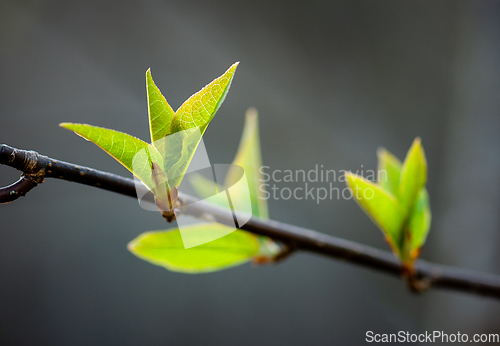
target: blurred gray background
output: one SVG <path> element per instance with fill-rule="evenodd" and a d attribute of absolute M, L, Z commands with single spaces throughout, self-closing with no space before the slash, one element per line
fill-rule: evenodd
<path fill-rule="evenodd" d="M 264 163 L 274 169 L 313 169 L 317 163 L 328 169 L 376 169 L 376 149 L 383 145 L 402 159 L 416 136 L 421 136 L 429 164 L 429 188 L 433 213 L 432 229 L 422 257 L 431 261 L 500 274 L 499 231 L 500 189 L 500 2 L 486 1 L 228 1 L 0 1 L 0 142 L 130 177 L 130 173 L 94 145 L 57 126 L 62 121 L 83 122 L 115 129 L 149 139 L 144 74 L 147 67 L 174 109 L 236 61 L 241 61 L 228 96 L 206 133 L 205 141 L 212 163 L 231 163 L 238 145 L 247 107 L 259 109 Z M 212 274 L 192 275 L 172 273 L 138 259 L 128 252 L 125 245 L 142 232 L 168 228 L 160 215 L 142 210 L 134 199 L 64 181 L 48 180 L 24 198 L 0 207 L 1 226 L 0 259 L 0 345 L 350 345 L 363 344 L 366 330 L 382 333 L 440 331 L 451 333 L 500 333 L 500 304 L 496 300 L 436 290 L 417 297 L 407 292 L 402 281 L 362 268 L 308 254 L 297 254 L 280 265 L 255 268 L 247 265 Z M 335 200 L 322 201 L 269 201 L 272 218 L 388 250 L 380 232 L 352 201 Z M 20 175 L 12 169 L 0 166 L 0 184 L 7 185 Z M 304 185 L 281 183 L 281 188 Z"/>

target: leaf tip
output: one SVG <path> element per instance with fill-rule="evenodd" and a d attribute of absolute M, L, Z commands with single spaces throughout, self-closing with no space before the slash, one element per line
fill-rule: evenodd
<path fill-rule="evenodd" d="M 252 107 L 248 108 L 245 114 L 246 117 L 249 118 L 257 118 L 258 116 L 258 112 L 256 108 Z"/>
<path fill-rule="evenodd" d="M 345 171 L 345 180 L 348 186 L 348 187 L 352 189 L 352 185 L 354 181 L 360 177 L 349 171 Z"/>
<path fill-rule="evenodd" d="M 388 153 L 387 149 L 384 147 L 379 147 L 377 150 L 377 157 L 380 159 L 386 157 Z"/>
<path fill-rule="evenodd" d="M 226 72 L 225 74 L 230 73 L 232 74 L 230 75 L 234 75 L 234 73 L 236 69 L 239 65 L 240 62 L 238 61 L 236 62 L 232 65 L 230 67 Z"/>
<path fill-rule="evenodd" d="M 65 122 L 63 122 L 59 124 L 59 128 L 60 127 L 70 130 L 70 131 L 74 131 L 74 126 L 78 124 L 75 123 Z"/>
<path fill-rule="evenodd" d="M 421 139 L 420 137 L 416 137 L 412 144 L 411 149 L 410 147 L 409 153 L 414 152 L 416 152 L 420 158 L 425 168 L 426 166 L 427 168 L 427 163 L 425 153 L 423 148 Z"/>
<path fill-rule="evenodd" d="M 134 240 L 130 242 L 127 245 L 127 250 L 133 253 L 134 253 L 135 249 L 135 242 Z"/>

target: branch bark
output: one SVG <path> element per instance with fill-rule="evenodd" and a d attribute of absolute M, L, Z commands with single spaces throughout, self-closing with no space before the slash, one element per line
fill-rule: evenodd
<path fill-rule="evenodd" d="M 11 202 L 27 193 L 42 182 L 44 178 L 56 178 L 91 186 L 136 198 L 136 186 L 133 179 L 126 178 L 113 174 L 53 159 L 31 151 L 16 149 L 6 145 L 0 145 L 0 163 L 22 171 L 21 178 L 13 184 L 6 187 L 0 188 L 0 203 Z M 295 249 L 314 253 L 341 260 L 399 277 L 403 274 L 400 262 L 389 252 L 292 225 L 272 220 L 265 220 L 254 218 L 239 228 L 243 230 L 268 237 L 286 244 Z M 435 264 L 419 259 L 416 264 L 415 275 L 421 287 L 446 289 L 487 296 L 500 299 L 500 276 Z M 197 217 L 203 217 L 209 214 L 215 221 L 226 224 L 233 224 L 233 215 L 222 208 L 181 193 L 179 195 L 182 212 Z M 144 193 L 148 192 L 144 186 Z"/>

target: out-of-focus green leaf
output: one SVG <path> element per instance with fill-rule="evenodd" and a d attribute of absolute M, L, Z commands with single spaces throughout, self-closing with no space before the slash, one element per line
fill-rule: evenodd
<path fill-rule="evenodd" d="M 146 73 L 146 83 L 148 106 L 148 112 L 150 125 L 151 141 L 153 145 L 157 140 L 161 139 L 170 134 L 171 121 L 174 116 L 174 112 L 154 82 L 152 78 L 150 69 L 148 69 Z"/>
<path fill-rule="evenodd" d="M 431 220 L 431 215 L 429 197 L 426 189 L 424 187 L 420 192 L 416 203 L 412 211 L 408 225 L 409 239 L 408 237 L 409 245 L 409 251 L 408 258 L 412 261 L 418 258 L 420 254 L 422 246 L 423 246 L 430 228 Z"/>
<path fill-rule="evenodd" d="M 428 193 L 425 187 L 420 190 L 416 203 L 412 206 L 413 210 L 407 212 L 411 215 L 405 226 L 406 240 L 409 246 L 405 249 L 408 253 L 403 254 L 405 259 L 414 260 L 419 256 L 421 249 L 424 244 L 430 228 L 431 218 L 430 203 Z M 402 163 L 393 155 L 385 149 L 381 149 L 378 154 L 379 158 L 379 174 L 382 179 L 379 179 L 379 184 L 387 190 L 397 196 L 399 193 L 399 183 L 402 167 Z M 385 171 L 381 175 L 380 171 Z"/>
<path fill-rule="evenodd" d="M 412 208 L 416 202 L 418 196 L 420 192 L 425 185 L 427 177 L 427 164 L 424 152 L 421 143 L 420 138 L 416 138 L 407 154 L 401 170 L 399 197 L 402 204 L 405 209 Z"/>
<path fill-rule="evenodd" d="M 242 167 L 244 169 L 248 183 L 252 206 L 252 213 L 254 216 L 266 219 L 269 217 L 267 202 L 264 191 L 260 189 L 262 177 L 260 170 L 262 163 L 259 130 L 258 116 L 257 112 L 254 108 L 250 108 L 246 114 L 244 128 L 238 151 L 232 164 Z M 230 187 L 237 178 L 237 170 L 233 168 L 227 174 L 225 185 Z M 233 194 L 230 198 L 235 199 L 236 198 Z M 241 195 L 236 193 L 236 196 Z"/>
<path fill-rule="evenodd" d="M 193 173 L 189 175 L 189 182 L 196 192 L 201 199 L 206 199 L 212 197 L 210 201 L 215 204 L 224 208 L 227 204 L 227 194 L 218 194 L 223 191 L 224 191 L 224 187 L 220 186 L 213 181 L 204 177 L 200 174 Z"/>
<path fill-rule="evenodd" d="M 186 273 L 203 273 L 217 271 L 238 265 L 246 262 L 258 253 L 258 243 L 254 236 L 246 232 L 237 230 L 223 237 L 207 243 L 191 248 L 185 249 L 179 229 L 173 229 L 168 231 L 148 232 L 141 235 L 128 244 L 128 249 L 135 255 L 151 263 L 164 267 L 169 270 Z M 201 237 L 204 232 L 221 232 L 226 226 L 219 224 L 211 223 L 209 224 L 198 224 L 182 231 L 199 232 Z"/>
<path fill-rule="evenodd" d="M 262 164 L 260 143 L 258 127 L 258 116 L 256 111 L 252 108 L 247 111 L 244 128 L 238 151 L 232 163 L 233 165 L 228 172 L 224 183 L 224 187 L 217 186 L 214 182 L 198 174 L 191 174 L 190 182 L 200 197 L 205 199 L 224 189 L 233 186 L 231 197 L 233 204 L 238 205 L 237 200 L 239 196 L 244 196 L 244 194 L 238 192 L 238 188 L 244 188 L 244 184 L 235 184 L 240 178 L 241 171 L 237 168 L 241 166 L 244 170 L 248 184 L 252 207 L 252 215 L 262 218 L 268 218 L 268 213 L 267 200 L 263 198 L 258 198 L 266 196 L 260 188 L 260 181 L 262 178 L 260 171 Z M 225 195 L 221 195 L 221 206 L 226 205 Z"/>
<path fill-rule="evenodd" d="M 269 215 L 267 201 L 264 186 L 261 186 L 262 176 L 261 172 L 262 160 L 259 131 L 258 113 L 253 107 L 246 111 L 245 124 L 238 151 L 232 164 L 242 167 L 244 169 L 248 183 L 252 207 L 252 214 L 257 217 L 267 219 Z M 282 250 L 270 237 L 258 236 L 259 246 L 259 257 L 261 262 L 272 262 L 274 257 Z M 225 184 L 227 186 L 243 186 L 233 184 L 238 177 L 238 171 L 233 167 L 228 173 Z M 245 195 L 233 190 L 231 197 L 233 201 L 240 196 Z"/>
<path fill-rule="evenodd" d="M 393 249 L 396 253 L 400 254 L 403 237 L 402 230 L 406 215 L 405 211 L 401 206 L 396 197 L 389 192 L 383 189 L 378 185 L 362 177 L 352 173 L 346 172 L 346 180 L 348 185 L 352 191 L 354 198 L 371 219 L 373 220 L 386 236 L 386 238 Z"/>
<path fill-rule="evenodd" d="M 398 198 L 399 195 L 399 190 L 401 170 L 402 165 L 400 161 L 393 155 L 384 148 L 382 148 L 377 151 L 378 157 L 378 184 L 383 188 L 391 193 Z"/>
<path fill-rule="evenodd" d="M 124 133 L 108 129 L 85 124 L 65 123 L 61 123 L 60 126 L 73 131 L 77 134 L 85 139 L 94 143 L 114 158 L 129 170 L 147 186 L 151 189 L 154 187 L 152 183 L 151 172 L 151 161 L 162 164 L 162 158 L 156 149 L 151 145 L 139 139 Z"/>
<path fill-rule="evenodd" d="M 202 135 L 222 103 L 228 91 L 236 69 L 239 63 L 237 62 L 230 67 L 223 75 L 214 80 L 184 102 L 176 112 L 171 124 L 171 133 L 175 133 L 181 131 L 194 127 L 200 128 Z"/>
<path fill-rule="evenodd" d="M 269 218 L 267 200 L 262 197 L 266 196 L 260 186 L 260 181 L 262 177 L 260 170 L 262 163 L 258 122 L 258 115 L 256 110 L 252 108 L 247 111 L 245 119 L 245 124 L 238 151 L 233 161 L 233 165 L 239 166 L 244 169 L 248 183 L 252 207 L 252 215 L 262 218 Z M 190 180 L 193 187 L 201 198 L 207 198 L 214 195 L 215 191 L 222 191 L 222 187 L 216 186 L 214 182 L 200 175 L 191 175 Z M 259 257 L 262 262 L 272 262 L 272 258 L 278 254 L 281 249 L 273 240 L 267 237 L 260 236 L 256 237 L 259 243 Z M 225 183 L 224 188 L 231 186 L 236 187 L 243 187 L 234 183 L 240 177 L 240 173 L 236 167 L 229 170 Z M 236 199 L 244 193 L 239 194 L 233 187 L 231 195 L 232 201 L 237 203 Z M 220 203 L 214 202 L 222 206 L 227 205 L 226 196 L 221 194 L 221 199 Z"/>

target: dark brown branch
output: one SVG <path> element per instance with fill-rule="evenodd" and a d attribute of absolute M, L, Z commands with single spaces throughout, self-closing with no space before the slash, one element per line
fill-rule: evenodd
<path fill-rule="evenodd" d="M 0 145 L 0 164 L 7 165 L 22 171 L 23 175 L 19 181 L 7 187 L 0 188 L 0 202 L 10 202 L 25 194 L 39 183 L 46 177 L 62 179 L 100 188 L 136 198 L 136 187 L 133 180 L 109 173 L 75 165 L 46 157 L 31 151 L 15 149 L 5 145 Z M 319 254 L 338 259 L 400 277 L 402 273 L 401 264 L 391 253 L 353 242 L 299 227 L 276 221 L 253 218 L 240 228 L 241 229 L 289 244 L 292 248 Z M 462 269 L 434 264 L 419 259 L 416 264 L 416 278 L 423 287 L 448 289 L 493 297 L 500 299 L 500 276 L 470 271 Z M 232 225 L 233 215 L 224 209 L 180 193 L 181 211 L 200 218 L 208 215 L 216 221 Z"/>

